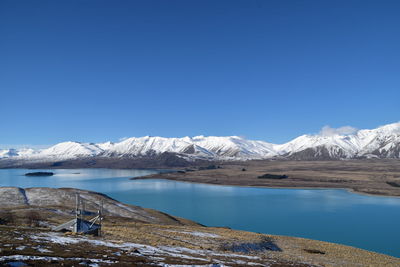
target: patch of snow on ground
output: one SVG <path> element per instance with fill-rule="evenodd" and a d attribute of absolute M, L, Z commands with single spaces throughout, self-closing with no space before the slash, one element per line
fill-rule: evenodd
<path fill-rule="evenodd" d="M 205 261 L 209 261 L 209 257 L 214 257 L 216 256 L 226 258 L 231 262 L 239 261 L 239 259 L 260 260 L 261 257 L 230 253 L 229 254 L 219 253 L 207 250 L 198 250 L 181 247 L 176 247 L 162 246 L 156 247 L 140 244 L 127 242 L 121 243 L 115 243 L 110 241 L 106 241 L 86 238 L 87 237 L 71 237 L 61 236 L 57 233 L 42 233 L 42 234 L 33 236 L 30 238 L 37 240 L 44 240 L 60 244 L 74 244 L 84 242 L 97 246 L 102 246 L 124 250 L 133 254 L 138 253 L 131 251 L 136 250 L 142 255 L 151 257 L 166 256 L 190 260 Z M 217 261 L 224 265 L 225 262 Z M 180 266 L 178 265 L 165 265 L 168 266 Z M 212 265 L 201 265 L 204 266 L 214 266 Z M 247 264 L 257 264 L 248 262 Z M 223 265 L 213 265 L 216 266 L 225 266 Z"/>
<path fill-rule="evenodd" d="M 72 260 L 75 261 L 81 261 L 85 260 L 86 261 L 90 261 L 96 263 L 106 263 L 110 264 L 117 263 L 117 261 L 105 260 L 100 259 L 80 258 L 65 258 L 59 257 L 39 256 L 17 255 L 11 255 L 9 256 L 0 256 L 0 262 L 4 261 L 15 260 L 21 261 L 28 260 L 35 260 L 54 261 Z"/>
<path fill-rule="evenodd" d="M 208 233 L 204 232 L 192 231 L 194 232 L 180 231 L 167 230 L 165 231 L 172 232 L 186 234 L 187 234 L 199 237 L 215 238 L 219 238 L 220 236 L 216 234 Z"/>
<path fill-rule="evenodd" d="M 164 267 L 228 267 L 227 265 L 221 264 L 216 264 L 200 265 L 180 265 L 166 264 L 161 265 Z"/>
<path fill-rule="evenodd" d="M 215 238 L 219 238 L 220 236 L 216 234 L 209 233 L 199 232 L 184 232 L 191 235 L 200 237 Z"/>
<path fill-rule="evenodd" d="M 261 258 L 256 256 L 252 256 L 237 254 L 229 253 L 231 254 L 222 253 L 218 253 L 206 250 L 196 250 L 187 248 L 179 247 L 174 247 L 160 246 L 161 249 L 171 252 L 178 253 L 184 253 L 201 255 L 208 256 L 212 256 L 231 257 L 253 259 L 257 260 Z"/>
<path fill-rule="evenodd" d="M 44 240 L 63 245 L 68 244 L 76 244 L 80 242 L 81 242 L 85 241 L 80 239 L 82 238 L 76 238 L 66 237 L 54 234 L 43 234 L 41 235 L 36 236 L 32 236 L 30 237 L 34 240 Z"/>
<path fill-rule="evenodd" d="M 43 253 L 51 253 L 53 252 L 45 248 L 42 248 L 38 247 L 40 248 L 35 248 L 38 252 Z"/>

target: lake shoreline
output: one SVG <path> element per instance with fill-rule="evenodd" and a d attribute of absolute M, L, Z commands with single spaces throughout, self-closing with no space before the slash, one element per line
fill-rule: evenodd
<path fill-rule="evenodd" d="M 400 166 L 399 161 L 321 161 L 314 162 L 305 161 L 250 161 L 248 162 L 224 163 L 213 169 L 186 169 L 182 168 L 175 172 L 161 173 L 131 178 L 134 179 L 165 179 L 186 182 L 192 182 L 204 184 L 234 186 L 268 188 L 307 189 L 342 189 L 359 194 L 373 196 L 400 197 L 400 178 Z M 286 175 L 289 177 L 282 179 L 260 179 L 258 177 L 266 174 L 277 175 Z"/>
<path fill-rule="evenodd" d="M 88 165 L 86 161 L 71 162 L 71 164 L 63 164 L 56 166 L 49 164 L 41 164 L 24 166 L 30 169 L 74 169 L 78 168 L 91 169 L 127 169 L 156 170 L 163 173 L 141 177 L 144 179 L 157 178 L 217 185 L 244 186 L 267 188 L 285 188 L 344 189 L 354 193 L 372 196 L 400 197 L 400 159 L 358 159 L 352 160 L 308 161 L 286 160 L 257 160 L 225 162 L 194 162 L 188 166 L 168 166 L 159 162 L 147 162 L 148 165 L 133 164 L 128 160 L 107 162 L 99 161 L 92 165 Z M 256 179 L 264 174 L 275 175 L 285 175 L 289 177 L 282 179 Z M 22 169 L 24 165 L 16 167 L 4 169 Z M 211 166 L 218 168 L 212 169 L 207 168 Z"/>
<path fill-rule="evenodd" d="M 209 183 L 197 181 L 192 181 L 177 179 L 169 177 L 160 177 L 155 174 L 152 175 L 128 178 L 131 180 L 165 180 L 181 182 L 186 183 L 206 185 L 219 186 L 228 186 L 248 188 L 272 189 L 277 189 L 310 190 L 343 190 L 355 194 L 367 196 L 377 197 L 381 197 L 400 198 L 400 196 L 394 195 L 373 194 L 356 191 L 354 189 L 342 187 L 316 187 L 298 186 L 294 187 L 286 186 L 259 186 L 247 185 L 227 184 L 223 184 Z"/>
<path fill-rule="evenodd" d="M 400 257 L 396 251 L 397 246 L 389 236 L 396 231 L 392 220 L 400 204 L 398 199 L 388 197 L 379 199 L 375 198 L 361 197 L 356 194 L 347 193 L 348 190 L 331 190 L 327 188 L 306 188 L 311 190 L 303 190 L 299 187 L 295 187 L 296 190 L 264 190 L 257 186 L 250 186 L 246 189 L 239 186 L 227 186 L 219 184 L 199 183 L 205 185 L 195 185 L 194 180 L 188 181 L 157 180 L 130 181 L 128 177 L 136 177 L 151 174 L 158 178 L 157 170 L 150 171 L 136 170 L 84 169 L 71 170 L 67 169 L 56 171 L 54 177 L 42 177 L 34 179 L 23 176 L 26 170 L 15 169 L 14 171 L 3 170 L 4 176 L 3 185 L 25 188 L 49 187 L 54 188 L 76 188 L 104 193 L 121 202 L 150 208 L 183 218 L 188 218 L 204 225 L 215 226 L 226 226 L 231 228 L 263 233 L 270 233 L 286 236 L 296 236 L 333 242 L 337 244 L 344 244 Z M 371 206 L 371 212 L 377 212 L 380 216 L 382 229 L 373 233 L 368 230 L 372 235 L 369 241 L 360 243 L 356 233 L 351 242 L 345 238 L 337 237 L 322 230 L 327 226 L 331 225 L 335 230 L 346 229 L 335 223 L 345 220 L 349 216 L 348 207 L 356 207 L 361 204 Z M 356 226 L 370 217 L 362 210 L 356 209 L 354 215 Z M 201 170 L 197 173 L 205 175 L 213 171 L 227 171 L 226 165 L 212 170 Z M 292 220 L 304 215 L 303 222 L 296 226 L 289 224 Z M 261 210 L 268 211 L 268 215 L 260 215 Z M 335 215 L 329 212 L 331 208 L 336 209 Z M 272 206 L 266 206 L 262 203 L 276 203 Z M 281 217 L 282 210 L 286 210 L 286 215 Z M 321 218 L 320 223 L 316 223 L 315 218 Z M 372 221 L 367 229 L 376 224 Z M 223 218 L 218 216 L 221 212 L 225 214 Z M 243 219 L 235 217 L 240 213 Z M 189 172 L 196 175 L 197 171 Z M 175 172 L 169 174 L 175 176 Z"/>
<path fill-rule="evenodd" d="M 370 266 L 397 266 L 400 262 L 400 258 L 389 255 L 342 244 L 292 236 L 264 234 L 221 227 L 207 227 L 186 219 L 169 215 L 159 211 L 126 204 L 94 191 L 74 189 L 0 187 L 0 191 L 4 193 L 3 200 L 6 205 L 0 209 L 13 213 L 13 223 L 9 225 L 0 225 L 0 248 L 5 252 L 7 256 L 0 255 L 0 263 L 12 258 L 15 253 L 12 247 L 18 247 L 18 253 L 27 262 L 34 264 L 45 263 L 46 256 L 58 257 L 62 260 L 76 261 L 71 255 L 78 253 L 81 258 L 98 258 L 107 255 L 107 259 L 113 259 L 116 264 L 137 262 L 137 255 L 146 263 L 158 263 L 156 258 L 151 257 L 156 253 L 174 264 L 184 263 L 188 264 L 213 263 L 213 259 L 217 259 L 222 262 L 231 266 L 243 266 L 251 263 L 263 266 L 267 263 L 279 263 L 283 266 L 334 266 L 338 264 L 342 266 L 353 266 L 360 263 Z M 25 225 L 26 211 L 36 212 L 41 223 L 48 226 L 60 223 L 70 219 L 72 215 L 67 211 L 72 206 L 77 192 L 86 198 L 94 198 L 98 201 L 102 200 L 107 202 L 107 212 L 111 214 L 103 222 L 103 237 L 99 238 L 84 236 L 65 235 L 51 231 L 49 227 Z M 33 251 L 23 245 L 31 241 L 38 247 L 45 247 L 51 250 Z M 88 253 L 80 248 L 83 242 L 95 253 Z M 17 193 L 30 196 L 30 201 L 23 202 Z M 60 206 L 53 203 L 53 197 L 62 199 L 64 204 Z M 61 250 L 56 240 L 63 240 L 63 246 Z M 132 248 L 136 249 L 134 254 L 122 252 L 126 249 L 129 253 Z M 37 259 L 29 258 L 33 252 Z M 142 222 L 143 218 L 147 218 L 151 221 Z M 237 258 L 237 262 L 231 262 L 233 258 Z M 147 253 L 149 247 L 153 250 Z M 123 215 L 118 213 L 125 211 Z M 251 248 L 247 247 L 252 244 Z"/>

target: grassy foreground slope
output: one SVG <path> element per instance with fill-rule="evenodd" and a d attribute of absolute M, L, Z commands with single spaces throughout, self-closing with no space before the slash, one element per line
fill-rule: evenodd
<path fill-rule="evenodd" d="M 351 247 L 330 243 L 291 237 L 276 236 L 233 230 L 226 228 L 204 227 L 192 221 L 168 215 L 157 211 L 121 203 L 98 193 L 76 189 L 24 188 L 6 187 L 0 189 L 0 201 L 4 204 L 0 211 L 0 265 L 21 262 L 29 266 L 45 265 L 50 266 L 74 265 L 85 266 L 107 266 L 111 265 L 124 266 L 168 266 L 178 264 L 209 266 L 220 266 L 224 265 L 233 266 L 400 266 L 400 259 Z M 73 218 L 74 201 L 76 192 L 83 198 L 95 202 L 103 199 L 105 210 L 105 217 L 102 237 L 86 236 L 52 232 L 49 228 Z M 96 210 L 95 204 L 87 204 L 87 210 Z"/>

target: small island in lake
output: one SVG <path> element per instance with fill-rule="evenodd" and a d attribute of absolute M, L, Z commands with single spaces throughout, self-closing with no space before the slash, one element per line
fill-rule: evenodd
<path fill-rule="evenodd" d="M 31 173 L 26 173 L 25 176 L 52 176 L 55 174 L 52 172 L 29 172 Z"/>
<path fill-rule="evenodd" d="M 265 174 L 257 177 L 260 179 L 284 179 L 289 177 L 286 175 L 280 175 L 272 174 L 266 173 L 268 174 Z"/>

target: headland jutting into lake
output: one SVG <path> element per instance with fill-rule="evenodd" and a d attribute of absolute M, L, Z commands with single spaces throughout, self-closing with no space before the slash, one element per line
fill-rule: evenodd
<path fill-rule="evenodd" d="M 387 196 L 400 196 L 400 160 L 396 159 L 383 159 L 365 160 L 342 160 L 320 161 L 293 161 L 285 160 L 281 161 L 265 160 L 257 160 L 237 162 L 219 162 L 214 164 L 209 167 L 191 167 L 181 168 L 175 172 L 168 172 L 133 178 L 134 179 L 151 179 L 158 178 L 189 182 L 203 183 L 221 185 L 245 186 L 277 188 L 326 188 L 347 189 L 357 193 Z M 273 176 L 282 176 L 282 179 L 274 179 Z"/>

